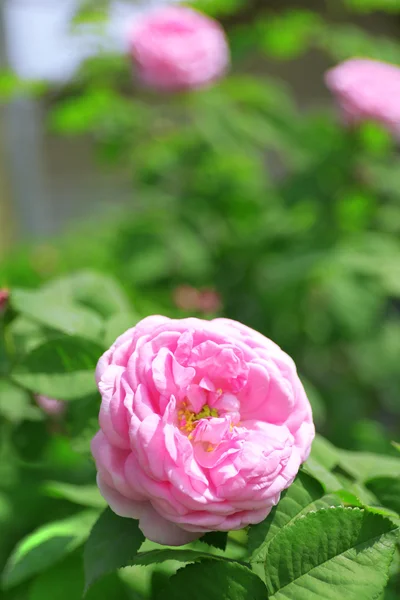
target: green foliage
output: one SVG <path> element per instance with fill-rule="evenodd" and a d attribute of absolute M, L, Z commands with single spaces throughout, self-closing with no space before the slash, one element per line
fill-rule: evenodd
<path fill-rule="evenodd" d="M 366 482 L 367 487 L 379 500 L 382 505 L 391 509 L 400 515 L 400 477 L 376 477 Z"/>
<path fill-rule="evenodd" d="M 85 511 L 62 521 L 51 523 L 43 526 L 22 540 L 13 551 L 6 565 L 3 576 L 3 585 L 7 588 L 16 585 L 35 574 L 43 571 L 54 564 L 81 545 L 89 535 L 90 530 L 98 515 L 96 511 Z"/>
<path fill-rule="evenodd" d="M 85 568 L 85 588 L 86 590 L 100 577 L 119 568 L 132 564 L 134 557 L 145 539 L 138 526 L 138 522 L 131 519 L 123 519 L 114 514 L 108 507 L 102 514 L 94 526 L 87 543 L 85 547 L 84 562 Z"/>
<path fill-rule="evenodd" d="M 42 325 L 71 336 L 79 336 L 90 339 L 95 340 L 99 338 L 102 327 L 102 321 L 96 314 L 82 307 L 78 307 L 65 301 L 62 295 L 58 296 L 56 302 L 56 296 L 49 295 L 45 292 L 41 292 L 15 289 L 12 295 L 12 305 L 14 309 L 23 315 L 28 317 Z"/>
<path fill-rule="evenodd" d="M 363 13 L 367 13 L 376 11 L 376 10 L 389 12 L 390 13 L 395 13 L 400 12 L 400 6 L 397 0 L 345 0 L 345 4 L 351 9 L 357 12 Z"/>
<path fill-rule="evenodd" d="M 61 563 L 44 572 L 35 579 L 30 589 L 29 600 L 42 600 L 45 598 L 56 598 L 60 600 L 82 600 L 84 587 L 84 577 L 82 559 L 79 554 L 74 553 L 71 557 L 69 557 Z M 115 595 L 122 600 L 127 600 L 131 597 L 127 589 L 116 574 L 103 578 L 102 581 L 94 585 L 85 596 L 85 600 L 107 600 Z"/>
<path fill-rule="evenodd" d="M 62 498 L 82 506 L 97 508 L 104 508 L 106 503 L 100 494 L 98 487 L 95 485 L 77 485 L 63 482 L 49 481 L 44 484 L 44 493 L 52 497 L 58 498 Z"/>
<path fill-rule="evenodd" d="M 192 4 L 194 8 L 215 18 L 219 18 L 232 13 L 236 11 L 246 7 L 246 3 L 245 0 L 191 0 L 191 4 Z"/>
<path fill-rule="evenodd" d="M 274 17 L 269 16 L 259 21 L 258 26 L 258 32 L 260 48 L 270 56 L 279 59 L 289 60 L 297 58 L 300 55 L 309 47 L 321 27 L 321 21 L 318 15 L 310 11 L 300 10 L 291 10 L 281 15 Z"/>
<path fill-rule="evenodd" d="M 96 385 L 94 379 L 94 370 L 100 355 L 102 354 L 102 347 L 91 341 L 75 337 L 66 337 L 52 339 L 37 347 L 25 356 L 15 367 L 12 372 L 12 379 L 23 387 L 35 393 L 41 394 L 59 400 L 73 400 L 87 396 L 96 391 Z"/>
<path fill-rule="evenodd" d="M 209 532 L 202 536 L 201 540 L 209 545 L 217 548 L 225 552 L 228 540 L 228 536 L 226 532 L 214 531 L 216 532 Z"/>
<path fill-rule="evenodd" d="M 397 146 L 390 133 L 376 122 L 349 131 L 340 124 L 333 109 L 301 111 L 289 86 L 264 74 L 296 69 L 309 86 L 308 56 L 327 66 L 357 55 L 400 63 L 400 44 L 395 37 L 368 34 L 357 14 L 400 11 L 397 0 L 348 0 L 327 2 L 324 12 L 283 7 L 272 9 L 267 2 L 236 0 L 192 0 L 191 5 L 222 21 L 232 48 L 232 72 L 224 80 L 205 90 L 162 97 L 132 84 L 132 64 L 125 56 L 100 52 L 86 61 L 67 88 L 54 96 L 48 122 L 54 136 L 91 136 L 103 168 L 117 167 L 132 189 L 132 207 L 108 213 L 45 245 L 27 245 L 0 266 L 0 283 L 11 288 L 11 306 L 0 322 L 0 561 L 5 566 L 2 595 L 7 600 L 80 600 L 85 587 L 87 600 L 117 597 L 135 600 L 175 599 L 288 600 L 328 599 L 391 600 L 397 597 L 400 568 L 396 539 L 400 516 L 399 394 L 400 316 L 400 184 Z M 96 361 L 118 336 L 148 314 L 225 316 L 244 322 L 276 341 L 294 358 L 312 405 L 318 434 L 310 456 L 293 483 L 264 521 L 241 532 L 213 532 L 182 548 L 167 548 L 144 540 L 135 520 L 119 518 L 107 508 L 95 485 L 95 468 L 90 456 L 90 440 L 98 429 L 99 398 L 94 378 Z M 108 0 L 85 0 L 71 24 L 75 33 L 82 28 L 100 33 L 109 7 Z M 6 102 L 21 96 L 36 97 L 45 91 L 43 84 L 23 81 L 6 71 L 0 75 L 0 98 Z M 189 309 L 177 300 L 182 286 L 218 294 L 220 307 Z M 34 393 L 69 402 L 61 420 L 48 419 L 33 402 Z"/>
<path fill-rule="evenodd" d="M 343 596 L 351 600 L 367 600 L 375 598 L 382 590 L 387 581 L 388 571 L 393 555 L 393 532 L 397 527 L 388 519 L 361 509 L 337 507 L 308 514 L 288 528 L 280 531 L 271 543 L 265 565 L 266 582 L 270 599 L 283 599 L 304 600 L 313 595 L 333 600 Z"/>
<path fill-rule="evenodd" d="M 247 568 L 238 564 L 221 563 L 217 564 L 213 562 L 207 561 L 196 565 L 192 565 L 178 571 L 176 575 L 172 577 L 160 596 L 178 600 L 185 600 L 188 595 L 188 589 L 192 600 L 202 600 L 206 597 L 210 600 L 266 600 L 266 590 L 260 579 Z"/>
<path fill-rule="evenodd" d="M 0 73 L 0 98 L 4 101 L 9 101 L 15 98 L 24 97 L 41 96 L 46 91 L 47 87 L 45 83 L 34 81 L 23 81 L 14 73 L 12 71 L 2 70 Z"/>
<path fill-rule="evenodd" d="M 131 310 L 131 304 L 119 282 L 112 277 L 93 271 L 87 271 L 83 270 L 65 277 L 58 278 L 46 284 L 43 288 L 43 293 L 55 299 L 78 304 L 96 312 L 104 319 L 110 318 L 121 313 Z"/>
<path fill-rule="evenodd" d="M 284 492 L 278 505 L 274 507 L 266 520 L 257 525 L 251 527 L 249 533 L 249 551 L 253 552 L 252 559 L 252 564 L 264 563 L 268 552 L 268 546 L 283 527 L 290 525 L 293 521 L 308 512 L 317 510 L 323 508 L 342 504 L 340 496 L 334 494 L 324 495 L 321 484 L 313 478 L 305 473 L 300 473 L 294 484 L 288 490 Z"/>
<path fill-rule="evenodd" d="M 40 411 L 38 408 L 31 405 L 31 399 L 29 393 L 13 384 L 12 382 L 6 379 L 0 379 L 0 416 L 13 423 L 18 423 L 27 420 L 40 420 L 42 416 Z"/>

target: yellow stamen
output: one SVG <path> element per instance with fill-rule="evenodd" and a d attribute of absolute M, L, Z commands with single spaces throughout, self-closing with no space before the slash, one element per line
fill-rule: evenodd
<path fill-rule="evenodd" d="M 179 425 L 181 430 L 187 433 L 191 433 L 195 428 L 198 421 L 204 418 L 219 417 L 217 409 L 211 408 L 206 404 L 202 407 L 201 411 L 197 414 L 191 411 L 187 407 L 187 403 L 185 402 L 181 405 L 185 408 L 178 410 L 178 415 Z"/>

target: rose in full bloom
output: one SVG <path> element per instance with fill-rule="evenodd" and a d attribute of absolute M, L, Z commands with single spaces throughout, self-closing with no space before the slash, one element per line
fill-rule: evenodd
<path fill-rule="evenodd" d="M 8 305 L 9 299 L 9 295 L 10 295 L 8 290 L 4 288 L 2 290 L 0 287 L 0 317 L 6 310 Z"/>
<path fill-rule="evenodd" d="M 400 68 L 394 65 L 369 59 L 350 59 L 328 71 L 325 77 L 328 88 L 335 94 L 341 108 L 345 121 L 349 124 L 355 124 L 369 120 L 381 123 L 397 136 L 400 136 Z"/>
<path fill-rule="evenodd" d="M 223 30 L 216 21 L 192 9 L 185 7 L 171 6 L 152 11 L 138 20 L 130 35 L 130 50 L 138 69 L 140 79 L 146 85 L 163 90 L 179 90 L 199 88 L 221 77 L 229 65 L 229 50 Z"/>
<path fill-rule="evenodd" d="M 99 420 L 101 428 L 92 441 L 92 450 L 96 463 L 100 491 L 114 512 L 123 517 L 138 519 L 140 528 L 149 539 L 166 545 L 182 545 L 212 530 L 234 530 L 262 521 L 279 500 L 281 492 L 292 483 L 302 462 L 308 457 L 314 434 L 311 408 L 293 362 L 277 345 L 259 333 L 239 323 L 226 319 L 208 321 L 192 318 L 174 320 L 161 316 L 152 316 L 143 320 L 120 337 L 99 361 L 96 376 L 102 399 Z"/>
<path fill-rule="evenodd" d="M 58 417 L 62 415 L 66 410 L 66 406 L 65 402 L 54 399 L 41 395 L 36 395 L 35 400 L 37 404 L 42 410 L 43 412 L 52 417 Z"/>

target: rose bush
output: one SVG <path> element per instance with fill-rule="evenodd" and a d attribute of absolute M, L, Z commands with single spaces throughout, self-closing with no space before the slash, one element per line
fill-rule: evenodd
<path fill-rule="evenodd" d="M 369 120 L 380 122 L 396 135 L 400 136 L 400 68 L 391 64 L 373 60 L 356 58 L 345 61 L 326 73 L 326 84 L 337 98 L 345 120 L 349 124 L 355 124 Z"/>
<path fill-rule="evenodd" d="M 202 87 L 220 77 L 225 71 L 229 62 L 229 50 L 223 30 L 217 22 L 192 9 L 181 7 L 167 7 L 146 14 L 133 28 L 130 38 L 130 46 L 132 55 L 137 67 L 141 81 L 148 86 L 166 90 L 182 90 Z"/>
<path fill-rule="evenodd" d="M 185 544 L 211 530 L 234 530 L 262 521 L 280 499 L 280 493 L 292 483 L 302 462 L 307 460 L 314 434 L 311 408 L 293 362 L 276 344 L 250 328 L 228 319 L 205 321 L 193 318 L 174 320 L 158 315 L 144 319 L 120 337 L 98 362 L 97 380 L 102 399 L 99 419 L 101 429 L 91 442 L 98 473 L 98 484 L 102 494 L 114 512 L 121 516 L 139 519 L 142 531 L 150 540 L 169 545 Z"/>

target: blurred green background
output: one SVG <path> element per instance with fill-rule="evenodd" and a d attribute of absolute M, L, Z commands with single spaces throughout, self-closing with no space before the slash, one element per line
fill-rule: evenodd
<path fill-rule="evenodd" d="M 129 58 L 98 42 L 96 54 L 83 62 L 74 76 L 60 84 L 24 81 L 7 69 L 0 75 L 4 127 L 21 105 L 25 120 L 39 118 L 40 153 L 31 168 L 41 169 L 42 177 L 29 197 L 29 189 L 15 186 L 19 160 L 29 161 L 29 154 L 14 155 L 14 184 L 6 169 L 10 162 L 9 136 L 3 135 L 3 159 L 0 163 L 0 286 L 58 290 L 63 296 L 91 285 L 91 306 L 108 285 L 119 308 L 105 333 L 108 341 L 138 319 L 155 312 L 178 318 L 194 314 L 203 317 L 224 316 L 242 321 L 274 340 L 294 358 L 312 403 L 318 431 L 341 449 L 399 456 L 391 441 L 400 440 L 400 163 L 398 146 L 378 124 L 367 123 L 355 131 L 346 131 L 322 80 L 324 71 L 342 60 L 360 55 L 400 64 L 400 2 L 396 0 L 337 0 L 293 2 L 258 0 L 196 0 L 193 5 L 221 21 L 227 31 L 232 53 L 232 73 L 209 90 L 163 97 L 136 85 Z M 0 388 L 0 519 L 1 525 L 0 560 L 3 564 L 18 539 L 40 524 L 72 514 L 69 499 L 54 500 L 55 492 L 43 494 L 43 481 L 56 479 L 76 484 L 93 481 L 93 465 L 86 455 L 98 405 L 90 399 L 70 404 L 65 420 L 55 422 L 28 411 L 24 399 L 12 401 Z M 107 1 L 83 2 L 70 24 L 76 35 L 85 27 L 106 39 Z M 49 571 L 32 585 L 19 586 L 5 598 L 50 598 L 51 582 L 58 575 Z M 26 321 L 14 325 L 15 355 L 23 354 L 44 331 Z M 150 583 L 135 583 L 122 591 L 132 598 L 148 597 Z M 73 554 L 63 568 L 73 573 L 81 567 Z M 105 585 L 92 589 L 93 598 L 109 597 Z M 396 592 L 389 590 L 385 598 L 396 598 Z M 159 570 L 147 578 L 164 577 Z M 17 205 L 18 194 L 27 200 Z"/>

